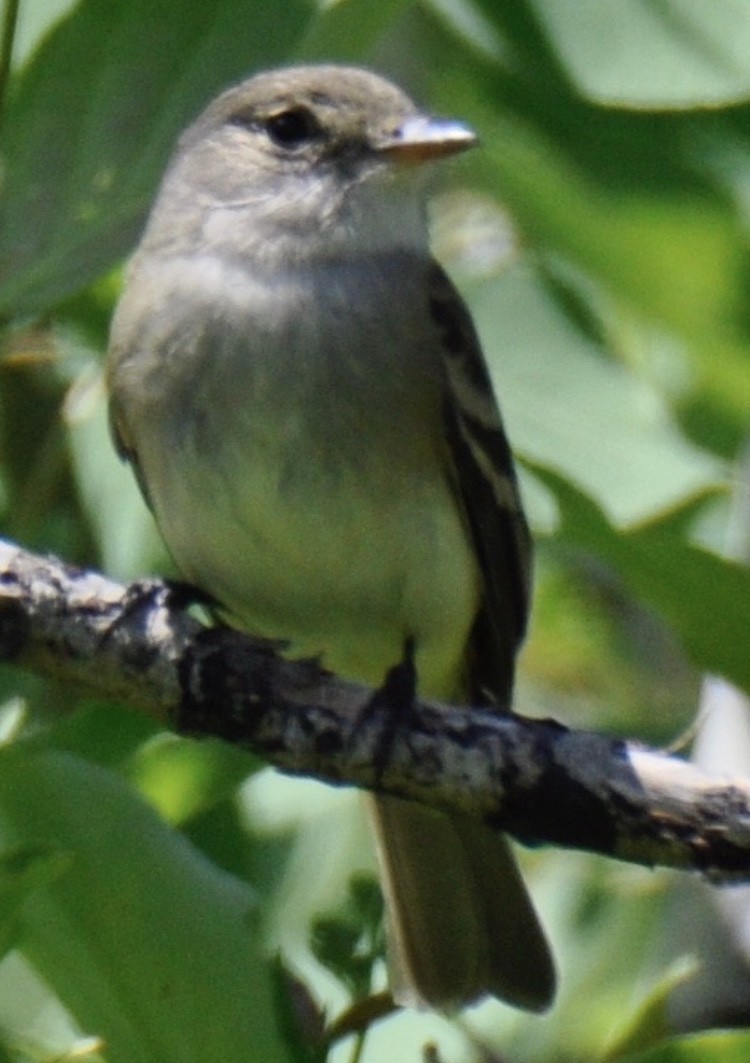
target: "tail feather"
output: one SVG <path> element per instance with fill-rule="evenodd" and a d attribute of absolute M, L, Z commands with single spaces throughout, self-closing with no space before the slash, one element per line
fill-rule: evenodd
<path fill-rule="evenodd" d="M 388 910 L 389 959 L 394 998 L 401 1004 L 451 1010 L 490 994 L 518 1007 L 538 1012 L 550 1006 L 555 990 L 555 971 L 548 944 L 505 838 L 488 830 L 470 816 L 443 813 L 393 797 L 370 797 Z"/>

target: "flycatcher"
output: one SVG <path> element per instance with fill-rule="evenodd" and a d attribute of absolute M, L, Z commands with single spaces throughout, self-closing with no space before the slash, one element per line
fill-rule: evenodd
<path fill-rule="evenodd" d="M 420 695 L 510 710 L 515 655 L 527 621 L 530 546 L 508 445 L 471 318 L 452 284 L 430 255 L 421 187 L 425 164 L 470 147 L 476 138 L 462 123 L 429 117 L 395 86 L 366 70 L 334 66 L 304 66 L 260 74 L 221 94 L 180 138 L 135 257 L 113 322 L 109 371 L 112 427 L 119 452 L 131 463 L 170 550 L 185 577 L 219 601 L 231 622 L 255 634 L 287 640 L 292 655 L 318 655 L 332 672 L 377 687 L 413 644 Z M 451 1009 L 488 994 L 536 1011 L 551 1004 L 555 979 L 548 947 L 506 842 L 469 817 L 441 813 L 392 797 L 371 799 L 387 905 L 392 988 L 398 1002 Z"/>

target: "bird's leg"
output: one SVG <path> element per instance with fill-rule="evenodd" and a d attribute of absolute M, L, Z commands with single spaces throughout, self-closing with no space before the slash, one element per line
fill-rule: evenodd
<path fill-rule="evenodd" d="M 377 688 L 360 712 L 355 730 L 359 732 L 362 728 L 377 727 L 377 733 L 373 757 L 376 784 L 382 780 L 391 758 L 393 746 L 400 733 L 408 729 L 416 700 L 417 678 L 415 659 L 415 639 L 411 635 L 404 640 L 402 659 L 387 672 L 381 686 Z"/>

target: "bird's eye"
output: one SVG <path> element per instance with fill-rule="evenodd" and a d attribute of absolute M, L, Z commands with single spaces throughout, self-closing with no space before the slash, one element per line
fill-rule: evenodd
<path fill-rule="evenodd" d="M 301 107 L 296 107 L 276 114 L 266 119 L 264 125 L 267 134 L 272 142 L 281 148 L 294 149 L 317 138 L 321 131 L 317 121 L 310 111 Z"/>

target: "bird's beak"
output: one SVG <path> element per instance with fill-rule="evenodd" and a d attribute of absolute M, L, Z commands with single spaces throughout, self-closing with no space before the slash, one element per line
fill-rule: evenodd
<path fill-rule="evenodd" d="M 377 145 L 377 152 L 395 163 L 414 164 L 435 160 L 461 152 L 475 145 L 477 141 L 476 134 L 466 125 L 456 120 L 437 118 L 421 115 L 416 115 L 406 119 L 396 131 L 381 140 Z"/>

